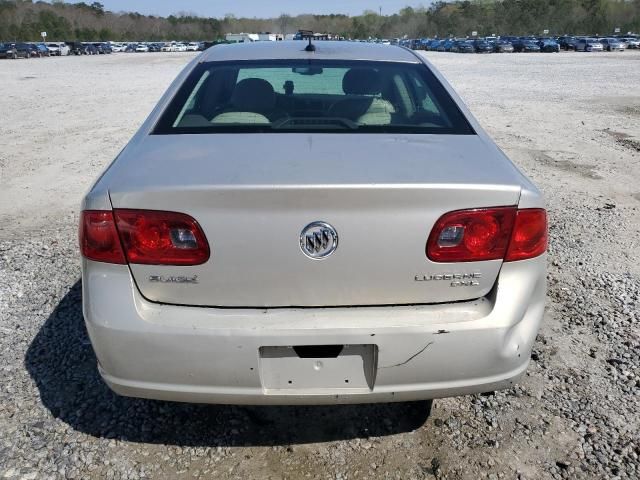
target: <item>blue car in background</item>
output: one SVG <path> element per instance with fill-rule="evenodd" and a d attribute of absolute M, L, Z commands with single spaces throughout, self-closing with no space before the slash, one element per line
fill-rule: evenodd
<path fill-rule="evenodd" d="M 476 53 L 492 53 L 493 51 L 493 47 L 489 42 L 485 40 L 478 39 L 473 42 L 473 45 Z"/>
<path fill-rule="evenodd" d="M 560 44 L 555 40 L 551 38 L 540 38 L 537 44 L 540 48 L 541 52 L 551 53 L 555 53 L 560 52 Z"/>
<path fill-rule="evenodd" d="M 454 44 L 454 40 L 445 40 L 439 45 L 438 50 L 438 51 L 445 52 L 449 52 L 451 51 Z"/>
<path fill-rule="evenodd" d="M 472 42 L 468 40 L 457 40 L 454 44 L 451 50 L 452 52 L 463 53 L 475 53 L 475 48 Z"/>
<path fill-rule="evenodd" d="M 517 52 L 540 52 L 541 50 L 538 44 L 536 39 L 525 38 L 521 38 L 513 43 L 514 51 Z"/>
<path fill-rule="evenodd" d="M 50 56 L 50 52 L 46 45 L 42 43 L 37 43 L 39 44 L 31 44 L 31 56 L 34 57 L 41 57 Z"/>
<path fill-rule="evenodd" d="M 441 40 L 431 40 L 427 45 L 427 50 L 432 51 L 437 51 L 438 47 L 444 42 Z"/>

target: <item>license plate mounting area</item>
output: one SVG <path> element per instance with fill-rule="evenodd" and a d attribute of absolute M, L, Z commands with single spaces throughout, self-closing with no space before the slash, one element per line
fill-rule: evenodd
<path fill-rule="evenodd" d="M 265 394 L 323 394 L 368 393 L 373 389 L 377 367 L 377 345 L 318 345 L 296 346 L 264 346 L 259 348 L 261 382 Z"/>

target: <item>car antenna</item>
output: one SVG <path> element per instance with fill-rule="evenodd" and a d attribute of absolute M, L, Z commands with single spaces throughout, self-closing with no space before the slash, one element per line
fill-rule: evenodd
<path fill-rule="evenodd" d="M 309 41 L 308 45 L 305 47 L 305 51 L 310 52 L 314 52 L 316 49 L 315 45 L 312 44 L 312 36 L 310 35 L 308 39 Z"/>

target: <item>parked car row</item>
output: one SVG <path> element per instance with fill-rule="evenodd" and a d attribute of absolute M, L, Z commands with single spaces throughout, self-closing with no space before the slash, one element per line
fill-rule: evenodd
<path fill-rule="evenodd" d="M 449 38 L 451 39 L 422 39 L 406 40 L 399 43 L 415 50 L 421 50 L 445 52 L 470 53 L 501 53 L 524 52 L 557 52 L 561 50 L 555 39 L 547 38 L 521 37 L 488 37 L 490 38 L 464 39 Z"/>
<path fill-rule="evenodd" d="M 71 41 L 65 42 L 30 43 L 24 42 L 0 42 L 0 58 L 7 58 L 12 59 L 51 56 L 88 55 L 110 54 L 114 52 L 124 52 L 128 53 L 139 52 L 195 52 L 202 51 L 212 46 L 215 42 L 127 42 L 84 42 Z"/>
<path fill-rule="evenodd" d="M 471 53 L 508 53 L 533 52 L 554 53 L 562 50 L 585 51 L 623 51 L 627 49 L 640 49 L 640 38 L 632 37 L 595 37 L 573 37 L 569 36 L 555 37 L 545 37 L 525 36 L 521 37 L 507 36 L 501 37 L 489 37 L 472 39 L 466 38 L 431 39 L 427 38 L 399 40 L 399 44 L 415 50 L 420 50 L 444 52 Z"/>
<path fill-rule="evenodd" d="M 611 37 L 601 38 L 564 36 L 558 37 L 519 37 L 507 36 L 497 37 L 493 36 L 481 38 L 416 39 L 372 40 L 357 40 L 363 42 L 401 45 L 416 50 L 465 53 L 502 53 L 539 52 L 550 53 L 564 51 L 623 51 L 627 49 L 640 49 L 640 38 L 635 36 L 627 37 Z M 219 42 L 184 42 L 172 41 L 170 42 L 54 42 L 42 43 L 10 42 L 0 43 L 0 58 L 8 58 L 12 59 L 51 56 L 110 54 L 114 52 L 134 53 L 161 52 L 197 52 L 202 51 Z"/>
<path fill-rule="evenodd" d="M 88 42 L 68 42 L 67 44 L 69 47 L 69 55 L 88 55 L 111 54 L 113 50 L 112 46 L 107 42 L 96 42 L 92 43 Z"/>
<path fill-rule="evenodd" d="M 36 44 L 20 42 L 12 42 L 10 43 L 0 43 L 0 58 L 16 59 L 21 58 L 26 58 L 50 56 L 50 52 L 45 44 Z"/>
<path fill-rule="evenodd" d="M 8 42 L 4 43 L 0 43 L 0 58 L 7 58 L 12 59 L 53 56 L 86 55 L 109 54 L 113 51 L 108 43 L 100 42 L 91 43 L 87 42 L 59 42 L 37 43 L 15 42 Z"/>
<path fill-rule="evenodd" d="M 214 43 L 212 42 L 146 42 L 124 43 L 113 43 L 112 46 L 114 52 L 123 52 L 127 53 L 140 52 L 183 52 L 192 51 L 194 52 L 203 51 Z"/>
<path fill-rule="evenodd" d="M 623 51 L 627 49 L 640 49 L 640 38 L 630 37 L 625 37 L 619 38 L 613 37 L 601 38 L 564 36 L 558 39 L 560 45 L 563 50 L 572 51 Z"/>

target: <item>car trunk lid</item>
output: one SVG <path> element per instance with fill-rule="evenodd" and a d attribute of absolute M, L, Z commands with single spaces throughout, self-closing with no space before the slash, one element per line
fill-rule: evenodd
<path fill-rule="evenodd" d="M 427 258 L 424 248 L 433 225 L 445 213 L 461 209 L 518 205 L 521 175 L 496 149 L 477 135 L 393 135 L 290 134 L 218 135 L 150 136 L 128 148 L 105 176 L 114 208 L 151 209 L 187 213 L 199 222 L 211 246 L 211 259 L 201 266 L 181 266 L 130 265 L 132 273 L 141 293 L 151 301 L 189 305 L 231 307 L 343 306 L 440 303 L 478 298 L 489 293 L 501 268 L 501 260 L 452 264 L 434 263 Z M 334 252 L 320 261 L 304 254 L 300 242 L 306 225 L 323 221 L 337 231 L 338 243 Z"/>

